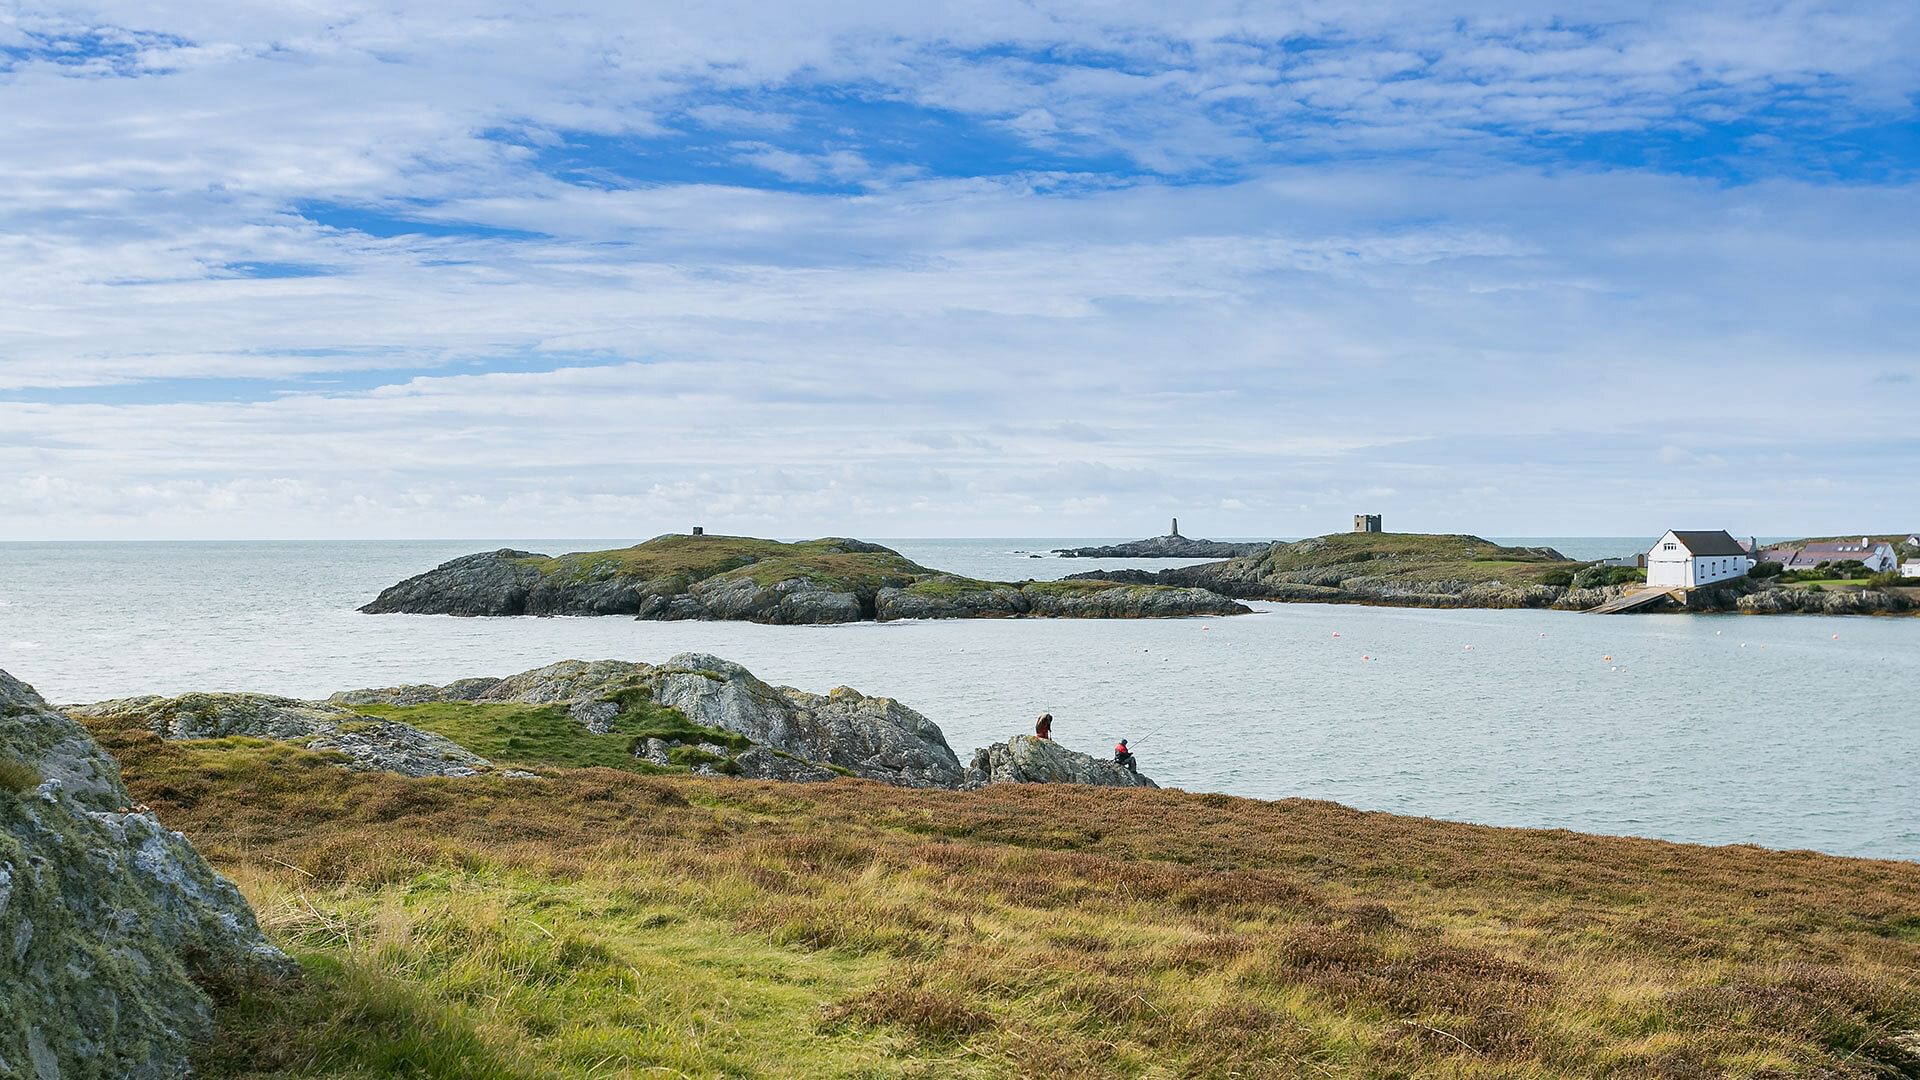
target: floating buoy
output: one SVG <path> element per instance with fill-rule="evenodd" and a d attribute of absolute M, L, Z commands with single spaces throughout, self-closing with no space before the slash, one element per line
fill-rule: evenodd
<path fill-rule="evenodd" d="M 1467 644 L 1463 646 L 1465 651 L 1471 651 L 1475 648 L 1472 644 Z"/>
<path fill-rule="evenodd" d="M 1838 640 L 1839 636 L 1837 633 L 1832 635 L 1832 640 Z"/>
<path fill-rule="evenodd" d="M 1334 638 L 1339 638 L 1341 634 L 1337 631 L 1333 631 L 1331 636 Z"/>
<path fill-rule="evenodd" d="M 1613 657 L 1609 654 L 1607 655 L 1603 655 L 1603 661 L 1612 661 Z"/>
<path fill-rule="evenodd" d="M 1370 661 L 1371 659 L 1370 655 L 1363 655 L 1362 660 L 1365 661 Z"/>

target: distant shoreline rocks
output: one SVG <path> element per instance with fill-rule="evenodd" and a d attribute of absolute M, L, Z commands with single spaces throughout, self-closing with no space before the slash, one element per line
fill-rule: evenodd
<path fill-rule="evenodd" d="M 1051 553 L 1062 558 L 1196 558 L 1229 559 L 1258 554 L 1271 546 L 1274 541 L 1244 542 L 1222 542 L 1204 539 L 1192 539 L 1175 534 L 1111 545 L 1056 549 Z"/>

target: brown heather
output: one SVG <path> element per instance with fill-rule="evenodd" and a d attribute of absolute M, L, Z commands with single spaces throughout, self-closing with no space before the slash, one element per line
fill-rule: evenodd
<path fill-rule="evenodd" d="M 1269 802 L 1169 791 L 1004 786 L 971 793 L 907 791 L 856 781 L 800 786 L 575 770 L 536 780 L 422 780 L 332 770 L 320 756 L 270 744 L 170 745 L 137 730 L 99 730 L 137 795 L 241 883 L 273 932 L 310 971 L 300 984 L 221 988 L 223 1035 L 202 1057 L 207 1074 L 367 1076 L 1643 1077 L 1920 1077 L 1920 864 L 1441 823 L 1296 800 Z"/>

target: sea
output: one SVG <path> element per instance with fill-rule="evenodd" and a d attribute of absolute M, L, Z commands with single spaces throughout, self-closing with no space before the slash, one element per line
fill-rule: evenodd
<path fill-rule="evenodd" d="M 208 689 L 322 697 L 336 690 L 509 674 L 567 658 L 660 661 L 685 651 L 735 659 L 768 681 L 821 692 L 840 685 L 899 699 L 937 722 L 958 754 L 1031 730 L 1036 713 L 1052 712 L 1056 740 L 1100 756 L 1127 737 L 1146 772 L 1164 785 L 1262 798 L 1302 797 L 1438 819 L 1914 860 L 1920 852 L 1920 618 L 1702 615 L 1596 616 L 1569 612 L 1424 610 L 1316 604 L 1255 604 L 1252 616 L 1163 620 L 953 620 L 819 627 L 643 622 L 621 617 L 478 619 L 357 613 L 384 586 L 469 552 L 509 546 L 550 553 L 617 546 L 630 540 L 0 543 L 0 666 L 58 704 Z M 1051 549 L 1114 541 L 1113 537 L 882 540 L 920 563 L 977 577 L 1049 579 L 1103 567 L 1163 568 L 1184 560 L 1064 560 Z M 1578 559 L 1645 551 L 1653 537 L 1531 537 L 1502 542 L 1551 545 Z"/>

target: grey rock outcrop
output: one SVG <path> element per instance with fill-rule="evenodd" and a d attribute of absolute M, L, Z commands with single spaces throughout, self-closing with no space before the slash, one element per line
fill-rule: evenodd
<path fill-rule="evenodd" d="M 1064 748 L 1052 740 L 1025 735 L 976 750 L 966 772 L 966 785 L 972 787 L 1003 783 L 1066 783 L 1113 787 L 1158 787 L 1151 779 L 1116 763 Z"/>
<path fill-rule="evenodd" d="M 86 1077 L 171 1078 L 189 1075 L 188 1048 L 211 1031 L 211 1003 L 192 977 L 237 968 L 278 977 L 292 974 L 292 964 L 262 936 L 253 913 L 234 886 L 205 863 L 184 837 L 142 812 L 132 812 L 116 766 L 75 721 L 46 705 L 31 688 L 0 671 L 0 1075 L 52 1080 Z"/>
<path fill-rule="evenodd" d="M 1251 611 L 1245 605 L 1209 590 L 1198 588 L 1145 587 L 1102 580 L 1107 587 L 1068 587 L 1052 581 L 1009 584 L 965 582 L 952 588 L 930 591 L 924 586 L 913 588 L 881 588 L 876 597 L 876 617 L 881 621 L 905 619 L 1027 617 L 1081 618 L 1168 618 L 1192 616 L 1245 614 Z"/>
<path fill-rule="evenodd" d="M 637 755 L 657 764 L 684 764 L 730 775 L 819 781 L 846 774 L 907 787 L 952 787 L 962 780 L 960 763 L 934 722 L 893 699 L 868 696 L 844 687 L 823 695 L 766 684 L 740 665 L 704 654 L 681 654 L 660 665 L 610 660 L 560 662 L 502 679 L 470 679 L 442 688 L 415 686 L 342 692 L 329 698 L 333 705 L 406 704 L 445 700 L 567 706 L 569 715 L 591 730 L 607 731 L 636 700 L 675 710 L 691 724 L 736 736 L 753 745 L 734 750 L 719 748 L 729 759 L 723 763 L 698 760 L 699 744 L 655 739 L 636 747 Z"/>
<path fill-rule="evenodd" d="M 1058 549 L 1054 549 L 1054 554 L 1064 558 L 1196 558 L 1227 559 L 1256 554 L 1268 548 L 1273 541 L 1243 542 L 1221 542 L 1203 539 L 1192 539 L 1175 533 L 1156 537 L 1111 545 Z"/>
<path fill-rule="evenodd" d="M 705 654 L 681 654 L 662 666 L 654 692 L 657 702 L 678 709 L 695 723 L 728 731 L 811 762 L 838 767 L 854 775 L 912 787 L 951 787 L 961 782 L 961 767 L 938 726 L 912 709 L 890 698 L 870 697 L 844 686 L 822 695 L 764 683 L 738 664 Z"/>
<path fill-rule="evenodd" d="M 309 749 L 344 754 L 354 770 L 386 770 L 410 776 L 469 776 L 489 767 L 489 762 L 449 739 L 399 722 L 363 716 L 338 706 L 260 694 L 240 693 L 193 693 L 172 697 L 152 696 L 113 700 L 71 707 L 73 716 L 110 719 L 139 724 L 165 739 L 201 739 L 241 736 L 298 742 Z"/>

